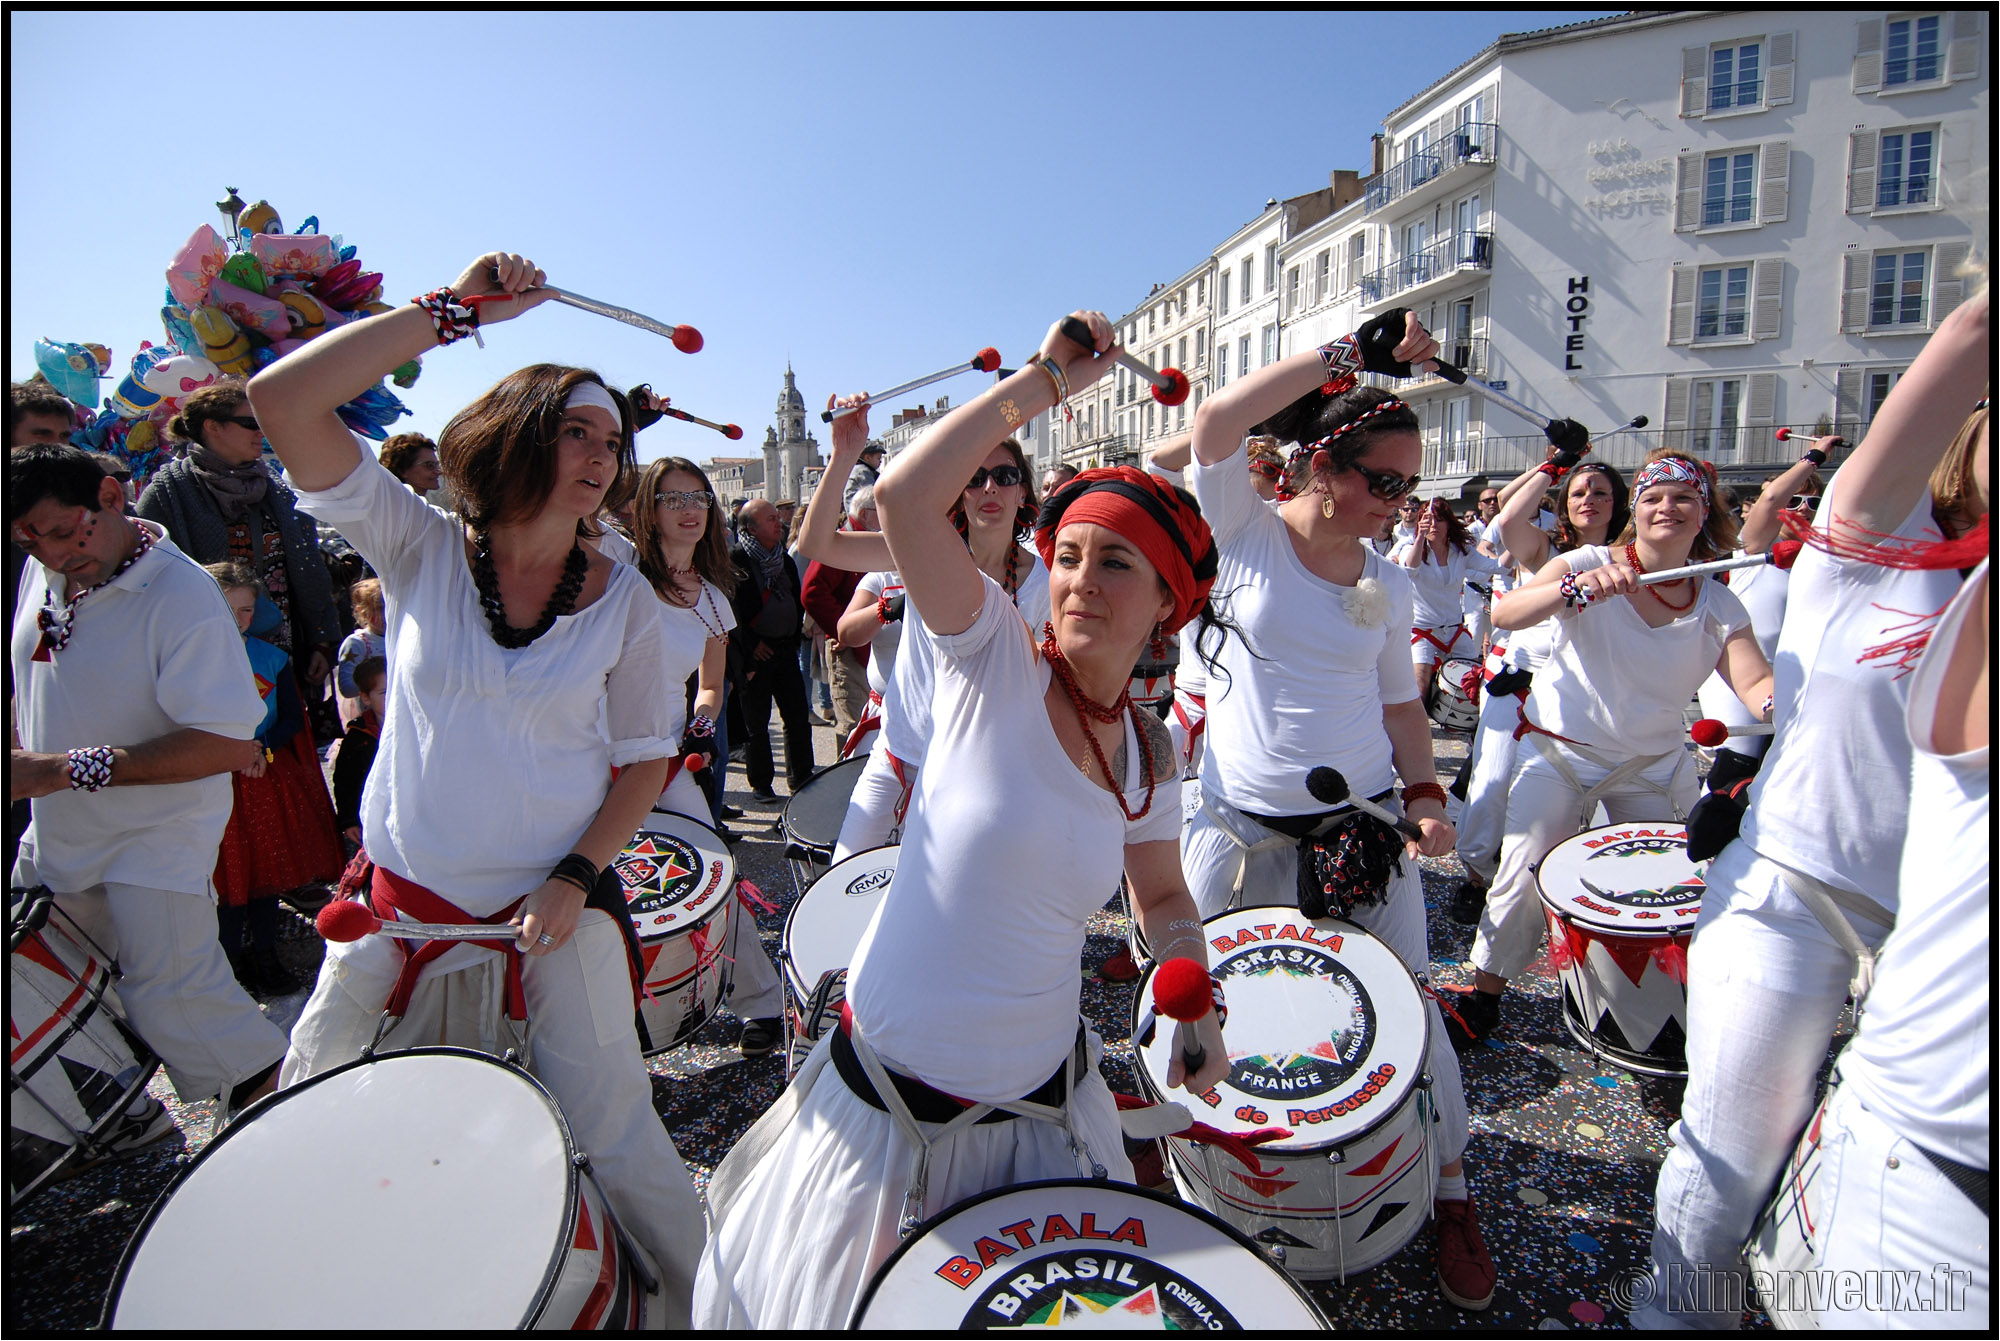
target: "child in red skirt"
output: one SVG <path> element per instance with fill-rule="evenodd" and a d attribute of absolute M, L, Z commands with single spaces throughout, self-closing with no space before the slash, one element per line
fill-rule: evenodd
<path fill-rule="evenodd" d="M 305 885 L 335 881 L 342 867 L 342 852 L 326 784 L 305 720 L 288 653 L 248 633 L 260 584 L 253 570 L 240 560 L 204 566 L 218 581 L 244 635 L 244 645 L 267 709 L 256 737 L 265 749 L 251 766 L 232 775 L 235 805 L 220 845 L 213 881 L 218 895 L 218 933 L 239 979 L 252 992 L 264 996 L 288 994 L 300 985 L 279 963 L 276 952 L 279 896 Z"/>

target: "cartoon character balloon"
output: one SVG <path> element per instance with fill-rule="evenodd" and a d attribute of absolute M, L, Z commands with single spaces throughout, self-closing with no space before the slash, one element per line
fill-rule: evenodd
<path fill-rule="evenodd" d="M 79 406 L 94 407 L 98 398 L 98 380 L 110 372 L 111 352 L 105 346 L 90 343 L 57 342 L 45 338 L 36 342 L 34 352 L 37 368 L 59 393 Z"/>

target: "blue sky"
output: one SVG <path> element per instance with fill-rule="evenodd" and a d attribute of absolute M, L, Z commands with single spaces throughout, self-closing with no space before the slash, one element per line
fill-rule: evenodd
<path fill-rule="evenodd" d="M 430 432 L 503 373 L 541 359 L 594 366 L 620 387 L 647 380 L 691 414 L 744 426 L 742 444 L 672 420 L 644 433 L 641 456 L 741 454 L 762 439 L 789 358 L 810 407 L 837 390 L 880 389 L 998 347 L 1011 367 L 1033 350 L 1050 321 L 1077 306 L 1124 312 L 1262 209 L 1263 201 L 1324 187 L 1331 168 L 1364 169 L 1383 114 L 1500 35 L 1588 17 L 1581 11 L 845 14 L 229 11 L 10 14 L 9 377 L 28 376 L 36 337 L 108 344 L 120 374 L 141 340 L 164 341 L 158 315 L 167 260 L 234 185 L 245 200 L 269 199 L 292 231 L 309 215 L 352 245 L 395 303 L 445 283 L 485 249 L 517 250 L 543 265 L 553 284 L 702 330 L 708 346 L 690 357 L 656 336 L 555 304 L 429 357 L 398 427 Z M 971 374 L 920 394 L 969 397 L 981 382 Z"/>

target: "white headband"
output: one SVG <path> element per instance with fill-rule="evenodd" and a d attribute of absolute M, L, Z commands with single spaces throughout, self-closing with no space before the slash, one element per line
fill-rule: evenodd
<path fill-rule="evenodd" d="M 617 403 L 607 389 L 599 383 L 591 380 L 584 380 L 575 386 L 565 403 L 564 410 L 569 411 L 589 407 L 601 408 L 609 413 L 622 427 L 623 417 Z"/>

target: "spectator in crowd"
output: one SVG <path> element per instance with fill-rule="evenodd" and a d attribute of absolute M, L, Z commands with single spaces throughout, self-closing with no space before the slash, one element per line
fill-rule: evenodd
<path fill-rule="evenodd" d="M 60 443 L 68 440 L 76 425 L 75 407 L 46 381 L 36 377 L 24 382 L 10 384 L 7 427 L 10 448 L 35 443 Z"/>
<path fill-rule="evenodd" d="M 286 996 L 301 986 L 277 960 L 279 896 L 338 879 L 343 860 L 324 774 L 305 730 L 301 705 L 285 652 L 251 633 L 261 583 L 248 561 L 233 560 L 204 566 L 219 585 L 236 621 L 265 710 L 256 732 L 259 754 L 232 776 L 234 806 L 221 840 L 215 871 L 219 936 L 239 980 L 256 995 Z"/>
<path fill-rule="evenodd" d="M 434 442 L 423 434 L 411 432 L 393 435 L 384 442 L 379 454 L 380 463 L 395 477 L 422 497 L 439 487 L 441 475 L 437 450 Z"/>
<path fill-rule="evenodd" d="M 350 844 L 349 855 L 364 846 L 360 817 L 361 796 L 379 746 L 380 732 L 385 710 L 386 660 L 382 655 L 370 655 L 352 667 L 352 680 L 358 692 L 359 712 L 341 740 L 334 757 L 333 774 L 335 821 L 344 839 Z"/>
<path fill-rule="evenodd" d="M 830 635 L 827 644 L 828 680 L 831 690 L 833 720 L 837 738 L 844 741 L 853 731 L 868 700 L 869 688 L 866 670 L 870 654 L 868 646 L 847 647 Z M 803 600 L 808 613 L 823 630 L 836 631 L 863 574 L 837 569 L 813 559 L 808 565 L 803 580 Z M 846 490 L 847 505 L 844 529 L 852 531 L 880 531 L 871 486 Z"/>
<path fill-rule="evenodd" d="M 296 510 L 293 490 L 274 479 L 261 462 L 263 436 L 239 378 L 224 378 L 192 393 L 168 426 L 169 435 L 186 445 L 187 454 L 156 472 L 138 501 L 137 515 L 162 525 L 186 554 L 200 564 L 246 559 L 260 576 L 261 593 L 278 608 L 280 620 L 270 640 L 288 652 L 309 715 L 319 703 L 341 639 L 330 577 L 318 547 L 318 531 L 312 519 Z M 336 735 L 327 722 L 319 734 Z"/>
<path fill-rule="evenodd" d="M 340 699 L 340 718 L 344 729 L 359 715 L 361 690 L 355 677 L 355 670 L 366 658 L 386 658 L 386 615 L 380 580 L 366 577 L 349 587 L 349 598 L 357 626 L 340 645 L 336 670 L 336 686 Z"/>
<path fill-rule="evenodd" d="M 833 715 L 830 685 L 825 668 L 826 648 L 832 637 L 831 630 L 814 619 L 807 607 L 798 654 L 801 677 L 808 690 L 809 718 L 813 725 L 831 725 Z M 786 554 L 802 573 L 809 564 L 800 551 L 800 537 L 807 515 L 807 509 L 795 508 L 787 519 Z"/>
<path fill-rule="evenodd" d="M 124 499 L 122 510 L 131 516 L 136 497 L 133 487 L 133 473 L 129 464 L 115 453 L 104 451 L 90 451 L 89 454 L 106 476 L 119 482 Z"/>
<path fill-rule="evenodd" d="M 228 1112 L 270 1091 L 287 1041 L 235 982 L 217 935 L 212 873 L 232 802 L 227 776 L 259 755 L 251 738 L 265 713 L 236 628 L 215 582 L 184 556 L 158 524 L 122 515 L 119 489 L 81 449 L 41 442 L 10 450 L 6 510 L 11 538 L 30 554 L 10 643 L 18 746 L 10 751 L 9 799 L 38 798 L 11 875 L 15 887 L 49 887 L 63 911 L 120 962 L 119 996 L 128 1023 L 162 1059 L 182 1103 L 221 1095 Z M 172 1117 L 150 1100 L 109 1137 L 115 1149 L 144 1144 L 173 1130 Z"/>
<path fill-rule="evenodd" d="M 745 734 L 745 768 L 753 793 L 760 801 L 775 802 L 775 767 L 770 737 L 770 713 L 775 702 L 784 724 L 788 788 L 795 794 L 814 772 L 812 727 L 797 655 L 803 627 L 802 586 L 796 565 L 784 549 L 785 525 L 778 508 L 765 499 L 751 499 L 739 511 L 739 542 L 731 554 L 740 575 L 733 601 L 738 626 L 731 631 L 734 696 L 740 703 Z"/>
<path fill-rule="evenodd" d="M 1041 480 L 1041 497 L 1049 497 L 1065 484 L 1076 477 L 1079 472 L 1076 467 L 1065 463 L 1059 463 L 1050 467 Z"/>
<path fill-rule="evenodd" d="M 1252 485 L 1260 500 L 1269 503 L 1277 500 L 1278 488 L 1283 472 L 1283 459 L 1276 439 L 1265 436 L 1256 436 L 1249 439 L 1247 456 Z"/>
<path fill-rule="evenodd" d="M 863 488 L 869 489 L 871 493 L 885 460 L 885 449 L 879 441 L 871 441 L 864 448 L 855 469 L 851 472 L 843 490 L 843 508 L 851 516 L 853 512 L 853 502 L 856 495 Z"/>

